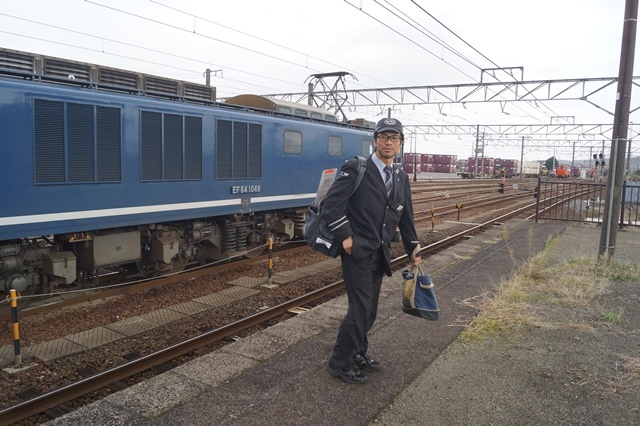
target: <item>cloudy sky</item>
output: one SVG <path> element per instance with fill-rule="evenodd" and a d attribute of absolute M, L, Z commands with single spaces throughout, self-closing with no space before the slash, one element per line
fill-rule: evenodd
<path fill-rule="evenodd" d="M 306 80 L 313 74 L 346 70 L 354 76 L 346 79 L 346 89 L 442 85 L 479 82 L 482 68 L 524 67 L 524 80 L 553 80 L 618 76 L 625 0 L 313 0 L 58 0 L 4 1 L 0 1 L 0 47 L 203 83 L 205 69 L 218 70 L 212 80 L 221 98 L 243 93 L 269 94 L 306 92 Z M 601 109 L 582 101 L 553 101 L 457 105 L 397 106 L 392 113 L 406 124 L 460 125 L 549 124 L 553 117 L 565 117 L 579 124 L 612 124 L 613 116 L 602 110 L 614 111 L 616 87 L 610 87 L 595 99 Z M 473 135 L 443 136 L 419 135 L 412 139 L 410 151 L 471 156 L 476 141 Z M 520 158 L 520 141 L 486 141 L 485 157 Z M 588 159 L 588 146 L 603 146 L 608 154 L 610 133 L 591 141 L 577 141 L 576 159 Z M 377 122 L 387 112 L 375 107 L 360 107 L 348 114 Z M 523 152 L 527 160 L 547 159 L 555 149 L 531 146 Z M 571 160 L 573 140 L 566 140 L 555 147 L 556 156 Z M 633 113 L 630 121 L 640 122 L 639 113 Z M 640 152 L 640 148 L 632 143 L 633 152 Z"/>

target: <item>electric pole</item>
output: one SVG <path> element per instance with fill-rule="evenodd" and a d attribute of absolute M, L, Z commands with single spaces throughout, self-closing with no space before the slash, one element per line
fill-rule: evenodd
<path fill-rule="evenodd" d="M 613 258 L 617 240 L 617 225 L 620 215 L 622 186 L 624 171 L 632 85 L 636 33 L 637 27 L 638 0 L 626 0 L 619 72 L 611 149 L 609 160 L 609 170 L 602 228 L 599 249 L 599 257 Z"/>

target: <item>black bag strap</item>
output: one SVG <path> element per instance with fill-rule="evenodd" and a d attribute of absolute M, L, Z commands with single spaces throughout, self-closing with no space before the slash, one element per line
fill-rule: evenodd
<path fill-rule="evenodd" d="M 367 164 L 367 160 L 365 157 L 361 156 L 355 156 L 358 160 L 357 171 L 357 175 L 354 184 L 354 186 L 349 196 L 350 197 L 353 195 L 362 181 L 365 173 L 366 171 Z"/>

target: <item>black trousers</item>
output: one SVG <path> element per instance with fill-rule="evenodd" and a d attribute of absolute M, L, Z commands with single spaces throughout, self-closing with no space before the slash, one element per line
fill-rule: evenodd
<path fill-rule="evenodd" d="M 338 334 L 330 361 L 331 365 L 336 368 L 347 370 L 354 367 L 353 357 L 357 354 L 366 354 L 368 347 L 367 333 L 374 323 L 377 315 L 378 302 L 383 275 L 382 256 L 382 249 L 379 249 L 370 256 L 364 259 L 354 257 L 345 253 L 341 256 L 343 275 L 348 297 L 348 311 L 339 328 Z"/>

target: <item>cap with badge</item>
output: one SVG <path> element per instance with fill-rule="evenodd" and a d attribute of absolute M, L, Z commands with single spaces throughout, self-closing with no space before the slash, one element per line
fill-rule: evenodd
<path fill-rule="evenodd" d="M 380 120 L 379 120 L 374 131 L 374 135 L 378 135 L 376 134 L 387 131 L 392 131 L 403 135 L 403 131 L 402 124 L 399 120 L 392 118 L 385 118 Z"/>

